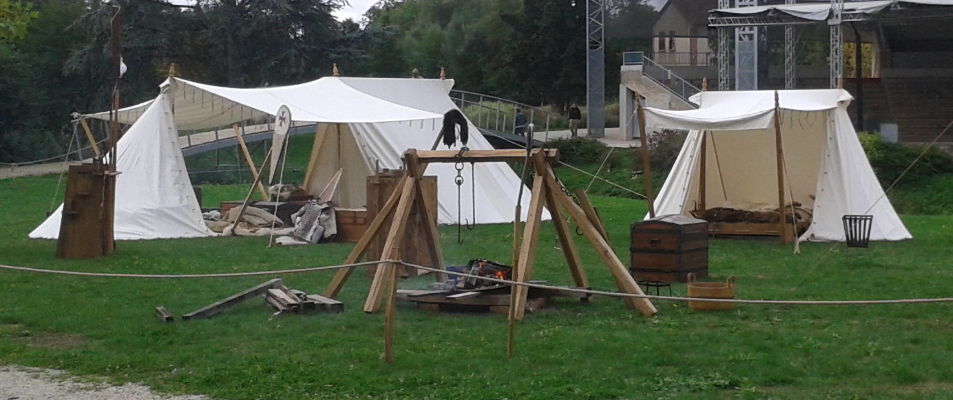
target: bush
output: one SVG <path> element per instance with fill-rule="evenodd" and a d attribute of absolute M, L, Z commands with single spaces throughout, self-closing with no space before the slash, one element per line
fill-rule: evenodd
<path fill-rule="evenodd" d="M 877 133 L 859 133 L 859 139 L 879 181 L 885 189 L 894 183 L 909 166 L 910 169 L 896 185 L 903 186 L 912 185 L 938 175 L 953 173 L 953 157 L 934 146 L 923 153 L 925 146 L 906 146 L 901 144 L 885 142 Z M 922 152 L 923 156 L 913 165 Z"/>

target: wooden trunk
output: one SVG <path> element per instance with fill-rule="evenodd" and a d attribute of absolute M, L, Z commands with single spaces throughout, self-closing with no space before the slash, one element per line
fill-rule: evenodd
<path fill-rule="evenodd" d="M 340 208 L 335 208 L 335 216 L 338 231 L 337 240 L 343 242 L 358 242 L 365 233 L 367 229 L 367 223 L 366 216 L 367 210 L 363 208 L 356 209 Z"/>
<path fill-rule="evenodd" d="M 109 167 L 102 164 L 82 164 L 69 167 L 56 253 L 57 258 L 73 259 L 97 257 L 112 253 L 114 246 L 112 231 L 111 219 L 106 216 L 105 204 L 108 200 L 109 181 L 114 179 L 108 175 Z"/>
<path fill-rule="evenodd" d="M 399 250 L 400 257 L 403 261 L 424 266 L 433 266 L 435 262 L 431 258 L 427 249 L 423 227 L 424 220 L 422 216 L 418 214 L 418 207 L 415 205 L 410 214 Z M 395 189 L 404 172 L 402 171 L 385 170 L 379 174 L 367 177 L 366 201 L 367 207 L 365 221 L 373 221 L 380 209 L 384 205 Z M 428 202 L 433 208 L 429 210 L 434 220 L 437 220 L 437 180 L 435 176 L 422 176 L 419 183 Z M 366 255 L 367 261 L 379 260 L 386 240 L 386 234 L 380 234 L 369 243 Z M 371 266 L 367 268 L 368 275 L 372 275 L 376 270 L 376 266 Z M 402 273 L 416 275 L 418 271 L 409 268 Z M 392 222 L 390 218 L 384 222 L 384 227 L 389 227 Z M 387 232 L 386 228 L 381 232 Z"/>
<path fill-rule="evenodd" d="M 637 281 L 644 282 L 687 282 L 689 273 L 694 273 L 699 279 L 708 276 L 708 222 L 681 215 L 670 215 L 633 223 L 631 227 L 631 265 L 630 270 Z"/>

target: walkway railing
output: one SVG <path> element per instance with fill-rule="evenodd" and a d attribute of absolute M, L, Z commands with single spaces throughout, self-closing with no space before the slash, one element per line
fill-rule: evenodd
<path fill-rule="evenodd" d="M 557 118 L 561 120 L 561 116 L 538 107 L 494 96 L 459 90 L 451 90 L 450 95 L 456 106 L 462 110 L 475 126 L 482 129 L 515 134 L 516 128 L 514 121 L 517 107 L 523 112 L 527 120 L 527 124 L 531 123 L 536 126 L 536 132 L 544 132 L 547 141 L 551 126 Z"/>
<path fill-rule="evenodd" d="M 630 63 L 626 63 L 626 65 L 642 65 L 642 75 L 649 78 L 685 101 L 689 104 L 694 104 L 688 99 L 695 94 L 702 90 L 675 74 L 670 70 L 660 65 L 648 57 L 643 55 L 636 54 L 642 52 L 627 52 L 623 54 L 623 58 L 634 60 Z"/>

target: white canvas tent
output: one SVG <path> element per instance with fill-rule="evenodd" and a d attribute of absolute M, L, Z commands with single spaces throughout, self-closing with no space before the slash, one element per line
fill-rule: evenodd
<path fill-rule="evenodd" d="M 400 156 L 408 148 L 429 149 L 437 135 L 443 114 L 454 106 L 448 95 L 453 80 L 388 79 L 326 77 L 315 81 L 293 86 L 250 89 L 237 89 L 213 86 L 172 78 L 163 83 L 160 96 L 154 100 L 120 110 L 117 117 L 121 123 L 133 125 L 119 143 L 118 170 L 123 173 L 117 181 L 116 239 L 123 240 L 204 236 L 212 234 L 204 226 L 176 140 L 178 130 L 197 130 L 212 129 L 251 119 L 266 120 L 282 105 L 288 105 L 297 124 L 319 123 L 305 187 L 314 191 L 320 190 L 338 168 L 344 168 L 341 185 L 333 200 L 342 207 L 360 207 L 364 205 L 365 178 L 378 168 L 398 169 L 401 165 Z M 512 222 L 519 179 L 504 163 L 479 164 L 474 172 L 477 223 Z M 455 223 L 457 214 L 456 187 L 452 182 L 456 172 L 452 166 L 433 165 L 424 174 L 438 176 L 439 209 L 438 223 Z M 30 234 L 30 238 L 57 238 L 60 216 L 57 212 Z M 467 183 L 462 188 L 462 214 L 471 215 L 470 165 L 463 170 Z M 492 149 L 471 123 L 469 149 Z M 144 220 L 141 214 L 153 208 L 160 204 L 164 211 Z M 171 186 L 177 188 L 164 196 L 150 196 L 152 191 Z M 86 115 L 86 118 L 109 119 L 108 112 Z M 167 228 L 166 224 L 177 219 L 187 221 Z M 528 209 L 529 196 L 523 196 L 524 212 Z"/>
<path fill-rule="evenodd" d="M 657 215 L 676 214 L 687 215 L 702 203 L 708 208 L 721 207 L 743 210 L 778 209 L 777 151 L 775 129 L 775 91 L 738 91 L 734 92 L 702 92 L 691 99 L 700 106 L 698 110 L 679 111 L 645 108 L 646 127 L 691 130 L 672 169 L 654 204 Z M 813 210 L 813 222 L 800 237 L 800 241 L 845 241 L 842 215 L 873 214 L 872 240 L 900 240 L 912 238 L 886 197 L 867 159 L 845 110 L 852 98 L 845 90 L 794 90 L 778 91 L 784 172 L 785 203 L 798 202 L 804 209 Z M 700 190 L 700 174 L 705 174 L 706 189 Z M 706 156 L 701 157 L 703 143 Z M 706 165 L 700 166 L 703 157 Z"/>

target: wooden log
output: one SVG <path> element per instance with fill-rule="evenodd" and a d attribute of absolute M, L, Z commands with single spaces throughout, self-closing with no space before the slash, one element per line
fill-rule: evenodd
<path fill-rule="evenodd" d="M 408 177 L 400 191 L 400 199 L 394 212 L 394 219 L 388 234 L 385 244 L 385 254 L 382 255 L 382 259 L 387 259 L 395 247 L 404 239 L 403 234 L 412 207 L 415 202 L 414 187 L 417 183 L 416 179 L 412 177 Z M 378 268 L 373 281 L 363 310 L 368 313 L 376 312 L 379 308 L 382 300 L 384 285 L 386 278 L 386 268 Z"/>
<path fill-rule="evenodd" d="M 270 289 L 278 288 L 282 285 L 282 281 L 279 277 L 266 282 L 244 291 L 238 293 L 222 300 L 188 314 L 182 316 L 182 320 L 189 320 L 193 318 L 208 318 L 224 311 L 229 308 L 254 297 L 260 296 L 265 293 Z"/>
<path fill-rule="evenodd" d="M 560 192 L 553 191 L 558 203 L 569 212 L 570 216 L 575 220 L 580 229 L 592 245 L 597 253 L 611 272 L 621 292 L 640 295 L 644 294 L 625 266 L 616 255 L 611 247 L 602 237 L 586 216 L 584 211 L 566 195 Z M 629 308 L 638 308 L 643 315 L 653 315 L 658 311 L 648 299 L 627 297 L 623 299 Z M 544 164 L 536 163 L 535 168 L 543 173 L 547 185 L 553 187 L 559 187 L 553 171 Z"/>
<path fill-rule="evenodd" d="M 526 157 L 526 150 L 514 149 L 516 150 L 472 150 L 461 153 L 455 150 L 416 151 L 417 156 L 421 162 L 428 163 L 454 163 L 462 161 L 466 163 L 497 162 L 503 162 L 512 161 L 517 162 L 524 161 Z M 543 153 L 546 162 L 550 164 L 556 164 L 559 160 L 558 149 L 534 149 L 531 154 Z"/>
<path fill-rule="evenodd" d="M 160 306 L 155 308 L 156 315 L 160 322 L 170 323 L 174 322 L 174 317 L 164 306 Z"/>
<path fill-rule="evenodd" d="M 369 244 L 379 232 L 387 218 L 392 212 L 397 204 L 403 191 L 395 190 L 367 229 L 365 233 L 358 242 L 349 255 L 343 264 L 351 264 L 355 263 L 363 257 Z M 323 295 L 330 298 L 335 298 L 356 267 L 345 268 L 339 269 L 326 289 Z M 407 180 L 406 176 L 398 182 L 398 187 L 403 187 Z"/>
<path fill-rule="evenodd" d="M 257 182 L 258 178 L 258 172 L 249 151 L 243 138 L 243 136 L 237 124 L 232 123 L 232 127 L 245 159 L 252 174 L 253 177 Z M 264 201 L 268 201 L 269 197 L 268 192 L 259 180 L 257 187 Z"/>

